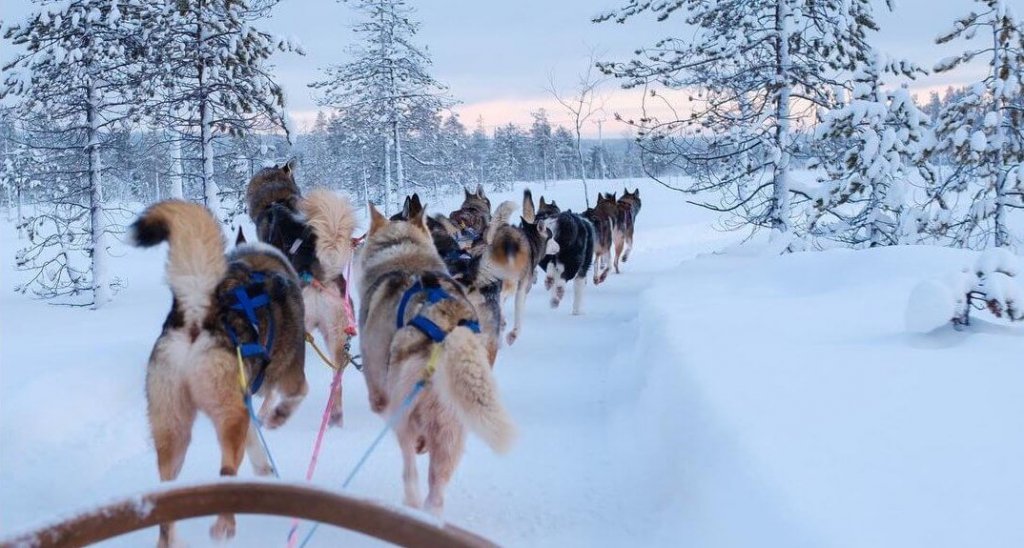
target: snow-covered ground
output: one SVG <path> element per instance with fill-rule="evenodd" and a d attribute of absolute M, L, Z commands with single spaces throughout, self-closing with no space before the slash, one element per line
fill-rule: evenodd
<path fill-rule="evenodd" d="M 1024 328 L 989 319 L 961 333 L 945 328 L 927 335 L 909 334 L 903 324 L 907 299 L 916 283 L 972 264 L 974 253 L 930 247 L 800 253 L 779 257 L 733 247 L 741 235 L 715 231 L 713 217 L 659 186 L 644 182 L 635 253 L 622 274 L 587 292 L 584 317 L 549 309 L 540 286 L 531 293 L 521 340 L 500 353 L 495 373 L 521 436 L 511 454 L 499 458 L 473 438 L 448 494 L 446 518 L 459 525 L 511 546 L 1024 546 Z M 146 420 L 143 387 L 146 359 L 169 305 L 169 292 L 161 280 L 165 250 L 121 250 L 111 266 L 128 284 L 108 308 L 93 311 L 50 306 L 11 292 L 14 229 L 3 226 L 4 291 L 0 295 L 0 538 L 81 508 L 155 487 L 159 483 Z M 336 489 L 383 423 L 367 408 L 364 382 L 356 370 L 346 372 L 346 427 L 329 431 L 314 483 Z M 307 368 L 312 391 L 292 421 L 267 437 L 285 481 L 302 481 L 331 376 L 310 351 Z M 401 500 L 400 454 L 390 436 L 356 479 L 350 493 L 396 504 Z M 215 480 L 220 457 L 210 423 L 200 419 L 180 481 Z M 240 515 L 236 546 L 283 546 L 289 519 Z M 212 517 L 181 523 L 181 536 L 192 546 L 206 546 Z M 310 545 L 372 544 L 362 537 L 323 526 Z M 582 197 L 576 183 L 564 183 L 544 194 L 581 210 Z M 111 546 L 149 545 L 157 538 L 155 528 L 120 538 Z M 619 181 L 591 189 L 622 190 Z"/>

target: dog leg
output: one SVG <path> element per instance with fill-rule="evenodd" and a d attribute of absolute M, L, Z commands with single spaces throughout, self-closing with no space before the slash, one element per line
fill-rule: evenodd
<path fill-rule="evenodd" d="M 625 243 L 624 238 L 624 234 L 616 231 L 614 241 L 614 262 L 613 262 L 615 273 L 620 275 L 620 259 L 623 253 Z"/>
<path fill-rule="evenodd" d="M 582 305 L 584 289 L 586 284 L 586 276 L 579 276 L 574 279 L 573 286 L 574 294 L 572 315 L 582 315 Z"/>
<path fill-rule="evenodd" d="M 507 344 L 512 345 L 518 337 L 522 326 L 523 314 L 526 299 L 531 283 L 529 275 L 527 278 L 521 279 L 517 287 L 514 312 L 514 324 L 513 329 L 507 334 Z"/>
<path fill-rule="evenodd" d="M 633 248 L 633 236 L 630 232 L 626 236 L 625 248 L 623 253 L 622 262 L 624 263 L 628 261 L 631 252 Z"/>
<path fill-rule="evenodd" d="M 279 381 L 277 388 L 280 396 L 271 413 L 259 416 L 262 421 L 268 429 L 275 429 L 285 423 L 305 397 L 308 391 L 308 386 L 302 369 L 298 371 L 292 371 Z"/>
<path fill-rule="evenodd" d="M 344 368 L 349 360 L 349 354 L 345 347 L 348 337 L 344 330 L 343 310 L 338 310 L 339 316 L 324 333 L 334 364 L 338 367 Z M 330 426 L 343 427 L 343 416 L 342 383 L 338 382 L 336 393 L 331 395 L 332 403 L 329 422 Z"/>
<path fill-rule="evenodd" d="M 419 481 L 416 460 L 418 434 L 409 427 L 409 420 L 405 419 L 405 424 L 396 432 L 402 453 L 403 463 L 404 503 L 413 508 L 420 508 L 422 504 L 418 481 Z"/>
<path fill-rule="evenodd" d="M 554 285 L 557 275 L 557 271 L 555 263 L 552 262 L 548 264 L 546 271 L 545 283 L 544 285 L 546 290 L 550 291 Z"/>
<path fill-rule="evenodd" d="M 445 490 L 463 454 L 465 432 L 461 424 L 454 422 L 446 425 L 433 425 L 437 430 L 428 437 L 430 455 L 429 462 L 429 474 L 428 478 L 429 488 L 426 504 L 426 510 L 439 518 L 443 512 Z"/>
<path fill-rule="evenodd" d="M 179 475 L 191 440 L 191 432 L 197 413 L 197 409 L 183 386 L 157 386 L 168 380 L 151 374 L 149 379 L 148 396 L 148 411 L 151 429 L 157 455 L 158 470 L 161 481 L 172 481 Z M 162 548 L 168 548 L 176 544 L 175 526 L 174 522 L 160 523 L 158 546 Z"/>
<path fill-rule="evenodd" d="M 248 412 L 240 399 L 232 399 L 231 403 L 223 402 L 210 417 L 214 420 L 222 455 L 220 475 L 224 477 L 231 477 L 235 476 L 243 458 L 250 426 Z M 210 536 L 215 540 L 221 541 L 234 538 L 236 529 L 235 515 L 231 514 L 220 514 L 210 530 Z"/>
<path fill-rule="evenodd" d="M 259 440 L 255 425 L 250 420 L 246 441 L 246 454 L 256 476 L 268 476 L 273 473 L 273 469 L 270 463 L 267 455 Z"/>

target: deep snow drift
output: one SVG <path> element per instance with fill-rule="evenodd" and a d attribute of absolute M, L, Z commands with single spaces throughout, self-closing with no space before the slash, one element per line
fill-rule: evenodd
<path fill-rule="evenodd" d="M 571 317 L 568 304 L 550 311 L 542 286 L 531 291 L 521 340 L 500 352 L 495 372 L 521 438 L 508 456 L 498 458 L 473 438 L 447 496 L 446 518 L 508 546 L 1024 546 L 1024 370 L 1020 369 L 1024 328 L 975 314 L 974 326 L 960 333 L 945 327 L 925 335 L 907 332 L 904 315 L 908 298 L 916 284 L 974 263 L 976 253 L 927 247 L 801 253 L 778 257 L 732 246 L 741 235 L 715 231 L 713 217 L 656 185 L 644 181 L 635 252 L 623 273 L 586 292 L 583 317 Z M 12 293 L 14 230 L 6 224 L 2 235 L 5 290 L 0 296 L 0 538 L 81 508 L 153 488 L 159 483 L 145 415 L 143 387 L 146 359 L 170 303 L 162 278 L 165 250 L 120 249 L 111 266 L 128 284 L 109 307 L 96 311 L 54 307 Z M 368 410 L 363 379 L 351 367 L 344 376 L 346 427 L 329 430 L 314 483 L 336 489 L 384 422 Z M 302 481 L 331 374 L 308 352 L 310 394 L 290 422 L 267 436 L 285 481 Z M 354 482 L 351 493 L 396 505 L 401 501 L 401 458 L 390 435 Z M 209 421 L 198 420 L 181 482 L 216 480 L 220 457 Z M 283 546 L 289 519 L 240 515 L 236 546 Z M 578 183 L 565 182 L 551 192 L 531 184 L 534 193 L 583 209 Z M 206 546 L 212 517 L 181 523 L 180 536 L 192 546 Z M 321 526 L 311 546 L 374 543 L 356 535 Z M 118 539 L 112 546 L 151 545 L 157 537 L 155 528 Z M 598 183 L 591 190 L 621 190 L 621 182 Z M 518 192 L 492 196 L 492 202 L 520 198 Z M 455 198 L 435 210 L 449 211 Z M 246 464 L 240 476 L 253 477 Z"/>

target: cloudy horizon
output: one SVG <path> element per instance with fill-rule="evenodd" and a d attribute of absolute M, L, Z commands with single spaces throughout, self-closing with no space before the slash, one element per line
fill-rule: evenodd
<path fill-rule="evenodd" d="M 569 118 L 548 91 L 552 80 L 557 88 L 568 91 L 594 51 L 603 60 L 627 60 L 634 50 L 667 35 L 678 34 L 679 16 L 660 23 L 649 15 L 638 16 L 624 25 L 590 22 L 593 16 L 621 5 L 624 0 L 564 0 L 554 3 L 543 0 L 525 0 L 515 3 L 485 3 L 472 0 L 430 0 L 421 2 L 409 1 L 421 25 L 416 44 L 427 48 L 433 60 L 433 73 L 459 102 L 453 109 L 468 128 L 474 128 L 481 117 L 488 132 L 503 124 L 529 125 L 532 111 L 545 107 L 553 124 L 567 124 Z M 352 28 L 357 16 L 349 4 L 326 0 L 284 0 L 274 7 L 271 17 L 259 25 L 265 31 L 298 39 L 307 55 L 279 54 L 273 59 L 276 76 L 288 95 L 288 112 L 300 128 L 310 127 L 318 110 L 314 92 L 306 85 L 320 77 L 320 68 L 348 60 L 347 49 L 356 40 Z M 906 58 L 928 69 L 941 59 L 964 48 L 963 42 L 936 46 L 933 38 L 951 25 L 956 17 L 968 12 L 975 2 L 964 0 L 937 3 L 926 0 L 905 0 L 891 13 L 879 8 L 877 18 L 881 27 L 875 42 L 882 52 L 893 57 Z M 605 137 L 622 136 L 629 128 L 613 119 L 617 112 L 625 117 L 638 115 L 642 91 L 622 89 L 612 79 L 604 85 L 605 105 L 603 132 Z M 977 63 L 947 74 L 925 76 L 908 84 L 918 95 L 979 79 L 987 67 Z M 18 21 L 37 8 L 27 0 L 5 1 L 0 9 L 0 21 Z M 583 129 L 588 137 L 597 137 L 598 125 L 594 123 Z M 7 47 L 1 57 L 11 58 Z"/>

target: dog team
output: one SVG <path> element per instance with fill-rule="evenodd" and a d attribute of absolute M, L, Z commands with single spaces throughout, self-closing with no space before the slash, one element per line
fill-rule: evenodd
<path fill-rule="evenodd" d="M 235 476 L 246 454 L 258 476 L 274 472 L 259 440 L 254 420 L 271 429 L 285 423 L 309 391 L 304 371 L 306 333 L 319 332 L 335 365 L 350 362 L 349 340 L 358 330 L 363 372 L 372 411 L 392 420 L 403 458 L 404 503 L 440 515 L 444 509 L 444 492 L 463 454 L 467 428 L 498 452 L 505 452 L 516 434 L 501 401 L 492 371 L 501 344 L 513 344 L 521 334 L 526 297 L 542 269 L 552 308 L 560 305 L 568 281 L 573 281 L 573 314 L 579 314 L 590 269 L 597 285 L 629 258 L 640 201 L 639 191 L 600 195 L 595 206 L 578 215 L 542 198 L 535 209 L 530 190 L 525 190 L 518 224 L 511 221 L 519 205 L 507 200 L 494 210 L 482 187 L 466 192 L 461 207 L 447 215 L 428 215 L 418 195 L 406 197 L 402 211 L 388 219 L 370 203 L 368 230 L 358 252 L 355 245 L 356 213 L 347 197 L 321 188 L 303 195 L 295 181 L 295 164 L 291 162 L 256 172 L 246 190 L 246 201 L 258 241 L 248 241 L 240 228 L 234 249 L 228 250 L 218 221 L 204 206 L 172 199 L 151 205 L 130 227 L 134 245 L 146 247 L 169 242 L 165 277 L 174 299 L 149 359 L 146 382 L 148 412 L 161 481 L 175 480 L 182 467 L 198 412 L 212 419 L 221 451 L 221 476 Z M 209 532 L 215 540 L 234 537 L 234 515 L 220 515 Z M 427 497 L 420 497 L 416 455 L 429 453 Z M 343 420 L 341 386 L 338 382 L 330 413 L 331 424 L 340 426 Z M 161 523 L 158 546 L 175 545 L 174 523 Z M 502 306 L 514 294 L 513 322 L 507 332 Z M 358 327 L 354 323 L 350 293 L 358 287 Z M 256 418 L 250 421 L 252 395 L 264 398 Z"/>

